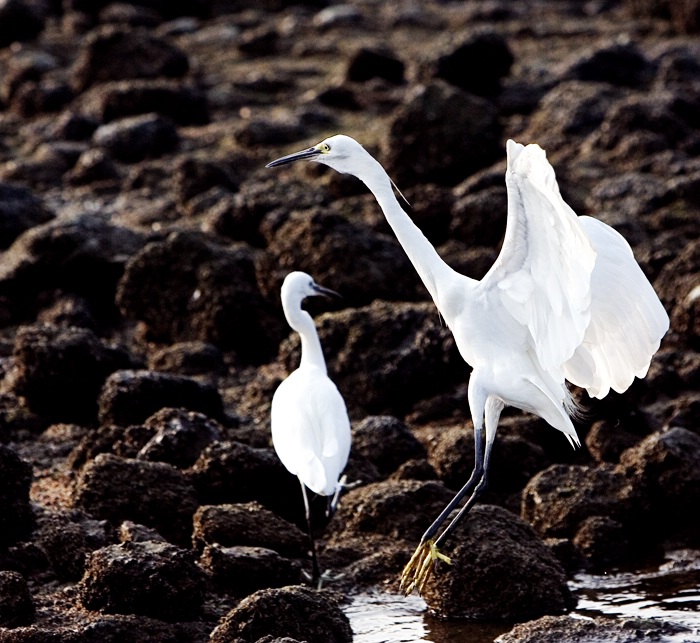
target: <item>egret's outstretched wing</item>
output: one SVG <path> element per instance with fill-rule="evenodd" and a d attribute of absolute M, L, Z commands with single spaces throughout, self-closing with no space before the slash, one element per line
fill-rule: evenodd
<path fill-rule="evenodd" d="M 591 319 L 582 343 L 565 365 L 565 375 L 570 382 L 585 388 L 592 397 L 602 398 L 612 389 L 620 393 L 626 390 L 636 377 L 645 377 L 652 357 L 659 347 L 661 339 L 669 328 L 669 318 L 654 290 L 634 258 L 630 246 L 618 232 L 601 221 L 581 215 L 579 221 L 597 254 L 596 261 L 591 280 Z"/>
<path fill-rule="evenodd" d="M 595 261 L 595 253 L 574 212 L 561 197 L 553 170 L 541 148 L 535 144 L 525 147 L 510 140 L 507 144 L 508 162 L 506 176 L 508 195 L 507 229 L 502 249 L 496 261 L 479 286 L 495 306 L 499 305 L 527 330 L 528 344 L 532 355 L 546 372 L 563 385 L 563 366 L 581 343 L 590 319 L 590 283 Z"/>
<path fill-rule="evenodd" d="M 324 495 L 330 495 L 334 493 L 338 479 L 347 461 L 350 448 L 350 426 L 344 401 L 333 382 L 317 369 L 299 369 L 293 373 L 279 386 L 273 398 L 271 412 L 271 422 L 273 443 L 278 456 L 287 469 L 302 480 L 312 491 Z"/>

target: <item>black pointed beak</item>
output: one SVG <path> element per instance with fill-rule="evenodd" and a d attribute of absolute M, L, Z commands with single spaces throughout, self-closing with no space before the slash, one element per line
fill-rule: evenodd
<path fill-rule="evenodd" d="M 288 155 L 275 160 L 267 164 L 266 167 L 269 168 L 287 164 L 300 160 L 309 160 L 321 154 L 321 153 L 316 147 L 312 147 L 305 150 Z"/>
<path fill-rule="evenodd" d="M 311 288 L 320 295 L 342 299 L 342 295 L 335 291 L 324 287 L 314 283 Z"/>

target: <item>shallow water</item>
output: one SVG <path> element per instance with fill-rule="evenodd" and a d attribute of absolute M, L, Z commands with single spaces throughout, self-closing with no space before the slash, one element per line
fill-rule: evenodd
<path fill-rule="evenodd" d="M 578 605 L 573 614 L 583 617 L 604 616 L 617 616 L 653 618 L 682 625 L 690 631 L 678 636 L 678 641 L 700 641 L 700 552 L 681 550 L 669 554 L 663 564 L 636 570 L 612 573 L 602 575 L 578 574 L 570 584 L 578 599 Z M 484 624 L 468 622 L 446 622 L 430 616 L 422 599 L 416 596 L 405 597 L 389 594 L 375 593 L 356 596 L 346 610 L 355 634 L 354 643 L 492 643 L 498 635 L 511 629 L 511 624 Z"/>

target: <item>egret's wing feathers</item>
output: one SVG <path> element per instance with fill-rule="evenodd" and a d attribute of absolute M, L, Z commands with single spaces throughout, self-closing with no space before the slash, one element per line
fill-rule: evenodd
<path fill-rule="evenodd" d="M 587 237 L 577 222 L 577 216 L 561 197 L 552 167 L 547 161 L 544 151 L 536 145 L 523 146 L 512 141 L 507 141 L 508 165 L 506 176 L 508 195 L 508 213 L 506 234 L 500 256 L 479 285 L 492 296 L 497 293 L 499 303 L 519 323 L 527 328 L 530 351 L 545 371 L 563 383 L 562 365 L 573 355 L 583 338 L 590 319 L 590 278 L 595 262 L 595 253 Z"/>
<path fill-rule="evenodd" d="M 669 318 L 654 290 L 634 258 L 631 249 L 623 237 L 611 227 L 593 218 L 582 216 L 579 221 L 597 254 L 596 262 L 591 279 L 591 319 L 582 343 L 565 365 L 566 378 L 573 383 L 586 389 L 592 397 L 603 398 L 611 388 L 619 393 L 625 391 L 636 377 L 645 377 L 653 354 L 658 350 L 661 339 L 669 327 Z"/>
<path fill-rule="evenodd" d="M 347 461 L 350 448 L 350 426 L 344 401 L 333 382 L 324 374 L 316 369 L 299 369 L 290 375 L 278 388 L 273 398 L 271 413 L 272 436 L 275 449 L 281 461 L 291 473 L 298 476 L 312 491 L 324 495 L 331 495 L 334 491 L 339 477 Z"/>

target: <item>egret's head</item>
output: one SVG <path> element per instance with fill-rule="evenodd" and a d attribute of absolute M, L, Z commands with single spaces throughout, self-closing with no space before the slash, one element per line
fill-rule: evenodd
<path fill-rule="evenodd" d="M 317 295 L 341 297 L 338 293 L 334 291 L 316 284 L 311 276 L 301 271 L 296 271 L 288 274 L 285 279 L 282 286 L 282 301 L 296 301 L 300 304 L 303 299 L 310 296 L 319 296 Z"/>
<path fill-rule="evenodd" d="M 371 157 L 361 145 L 351 137 L 344 135 L 336 135 L 326 139 L 314 146 L 305 150 L 282 157 L 269 163 L 266 167 L 274 167 L 302 160 L 317 162 L 327 165 L 339 172 L 352 174 L 358 176 Z"/>

